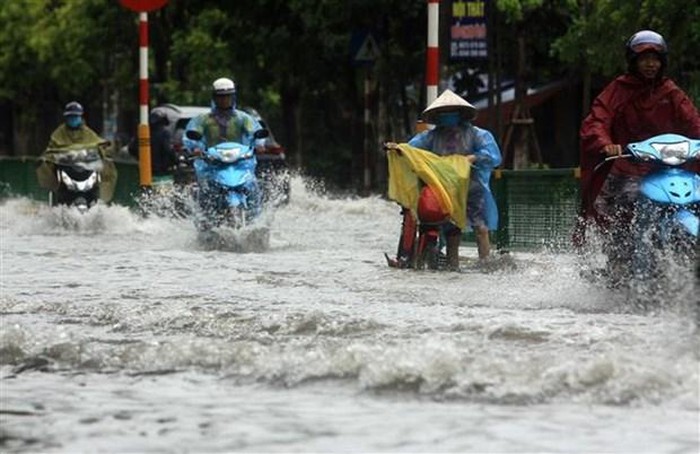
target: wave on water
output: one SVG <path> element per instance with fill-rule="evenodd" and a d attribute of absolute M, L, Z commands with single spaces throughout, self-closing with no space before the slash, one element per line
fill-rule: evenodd
<path fill-rule="evenodd" d="M 153 375 L 193 370 L 221 375 L 243 383 L 266 383 L 272 386 L 295 387 L 322 381 L 342 380 L 370 393 L 408 393 L 440 400 L 457 400 L 514 405 L 526 405 L 553 402 L 572 402 L 611 405 L 665 405 L 698 411 L 698 333 L 677 319 L 609 314 L 603 315 L 607 325 L 601 326 L 600 314 L 572 314 L 552 312 L 550 317 L 532 314 L 529 321 L 514 310 L 506 312 L 474 307 L 457 320 L 424 329 L 381 323 L 376 319 L 314 311 L 295 313 L 252 312 L 219 305 L 192 307 L 185 298 L 145 307 L 106 305 L 98 307 L 76 304 L 21 303 L 4 300 L 0 305 L 2 314 L 42 313 L 45 319 L 53 312 L 56 322 L 39 331 L 16 323 L 0 334 L 0 365 L 5 365 L 4 373 L 19 374 L 28 370 L 122 372 L 131 375 Z"/>
<path fill-rule="evenodd" d="M 190 219 L 142 213 L 119 206 L 99 206 L 87 216 L 17 198 L 0 204 L 0 227 L 6 235 L 118 236 L 105 250 L 119 253 L 119 267 L 107 260 L 96 262 L 105 268 L 94 271 L 79 260 L 62 264 L 104 287 L 108 299 L 94 294 L 90 283 L 72 287 L 58 281 L 26 291 L 22 275 L 12 276 L 8 287 L 17 291 L 0 297 L 0 313 L 8 325 L 0 333 L 0 367 L 5 376 L 39 370 L 56 373 L 117 373 L 137 376 L 195 371 L 243 382 L 285 387 L 311 386 L 320 381 L 342 381 L 368 394 L 405 394 L 422 398 L 523 405 L 552 402 L 568 402 L 619 405 L 662 405 L 698 411 L 700 336 L 691 322 L 673 313 L 642 314 L 624 310 L 624 298 L 582 277 L 580 264 L 568 254 L 513 251 L 503 267 L 485 272 L 469 266 L 464 274 L 388 269 L 382 256 L 383 248 L 395 248 L 401 221 L 398 205 L 379 197 L 361 198 L 323 193 L 294 177 L 290 202 L 267 213 L 270 249 L 242 260 L 229 254 L 202 253 L 196 243 L 197 232 Z M 33 249 L 11 248 L 29 271 L 38 254 Z M 127 280 L 123 270 L 134 270 Z"/>
<path fill-rule="evenodd" d="M 74 207 L 62 206 L 51 207 L 44 203 L 40 203 L 26 198 L 9 199 L 0 205 L 0 227 L 20 236 L 29 235 L 67 236 L 74 235 L 106 235 L 129 236 L 136 234 L 157 235 L 165 231 L 173 231 L 173 224 L 167 220 L 155 217 L 144 217 L 128 207 L 115 204 L 107 205 L 99 203 L 83 213 Z"/>

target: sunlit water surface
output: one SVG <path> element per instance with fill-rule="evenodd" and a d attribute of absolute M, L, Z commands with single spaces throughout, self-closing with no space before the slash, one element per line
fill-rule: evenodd
<path fill-rule="evenodd" d="M 203 247 L 190 221 L 160 216 L 143 217 L 123 206 L 98 207 L 85 215 L 16 198 L 0 204 L 1 264 L 0 325 L 0 451 L 15 452 L 616 452 L 699 453 L 699 379 L 700 337 L 680 303 L 653 315 L 629 309 L 622 297 L 581 278 L 578 261 L 566 253 L 512 251 L 509 259 L 487 272 L 474 267 L 475 250 L 462 246 L 463 273 L 400 270 L 387 268 L 382 252 L 395 253 L 400 223 L 398 206 L 381 198 L 334 198 L 308 189 L 300 178 L 293 179 L 291 204 L 269 213 L 260 221 L 270 236 L 245 254 L 226 247 Z M 690 283 L 674 299 L 683 300 L 697 296 Z"/>

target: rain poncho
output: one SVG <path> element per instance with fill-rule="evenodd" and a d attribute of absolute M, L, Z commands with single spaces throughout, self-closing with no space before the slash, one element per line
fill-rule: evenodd
<path fill-rule="evenodd" d="M 700 115 L 690 99 L 674 82 L 667 78 L 656 81 L 647 81 L 631 74 L 625 74 L 612 81 L 593 102 L 590 113 L 582 122 L 580 133 L 581 165 L 581 188 L 584 216 L 598 220 L 598 214 L 593 206 L 608 174 L 627 175 L 643 175 L 652 168 L 651 164 L 632 162 L 622 159 L 608 162 L 594 173 L 595 166 L 603 161 L 606 156 L 600 152 L 605 145 L 618 144 L 624 147 L 629 143 L 640 141 L 661 133 L 678 133 L 694 138 L 700 137 Z M 689 170 L 700 171 L 698 163 L 692 163 Z"/>
<path fill-rule="evenodd" d="M 78 144 L 92 145 L 106 141 L 88 126 L 83 125 L 76 129 L 72 129 L 63 124 L 54 130 L 50 137 L 49 143 L 46 150 L 41 158 L 50 158 L 50 156 L 61 153 L 61 149 L 65 148 Z M 103 162 L 103 169 L 100 173 L 101 180 L 100 187 L 100 199 L 106 202 L 111 201 L 116 187 L 117 175 L 117 170 L 115 165 L 108 152 L 106 147 L 101 146 L 100 150 L 102 154 Z M 50 161 L 44 160 L 37 168 L 36 172 L 38 181 L 40 186 L 53 192 L 58 189 L 59 183 L 55 174 L 54 166 Z"/>
<path fill-rule="evenodd" d="M 193 150 L 197 148 L 205 149 L 223 142 L 236 142 L 248 145 L 254 142 L 254 133 L 263 128 L 255 118 L 243 111 L 233 109 L 221 111 L 213 107 L 210 113 L 201 115 L 193 118 L 188 122 L 183 140 L 184 146 L 189 150 Z M 190 139 L 186 137 L 186 132 L 192 130 L 196 131 L 202 134 L 202 140 L 198 141 Z M 262 145 L 264 139 L 261 139 L 260 145 Z"/>
<path fill-rule="evenodd" d="M 421 181 L 433 188 L 444 212 L 449 214 L 452 223 L 462 230 L 466 225 L 466 205 L 470 171 L 470 165 L 464 157 L 459 155 L 439 156 L 431 152 L 419 149 L 406 144 L 398 144 L 399 151 L 389 149 L 388 156 L 389 177 L 388 190 L 388 197 L 397 202 L 403 207 L 410 209 L 413 214 L 417 213 L 417 206 L 421 185 Z"/>
<path fill-rule="evenodd" d="M 456 126 L 450 127 L 439 127 L 417 134 L 408 143 L 415 147 L 431 151 L 435 154 L 444 156 L 453 154 L 464 155 L 476 155 L 476 161 L 472 164 L 471 177 L 482 187 L 484 196 L 484 214 L 486 226 L 490 230 L 496 230 L 498 226 L 498 212 L 494 197 L 490 188 L 490 180 L 493 169 L 502 163 L 500 150 L 493 136 L 489 131 L 479 128 L 468 123 L 463 122 Z"/>

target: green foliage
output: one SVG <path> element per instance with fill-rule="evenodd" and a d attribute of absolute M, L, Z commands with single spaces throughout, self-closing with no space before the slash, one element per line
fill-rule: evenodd
<path fill-rule="evenodd" d="M 126 52 L 131 54 L 130 45 L 134 41 L 124 40 L 119 28 L 111 26 L 119 17 L 120 9 L 115 5 L 106 8 L 102 0 L 46 1 L 42 0 L 15 0 L 0 3 L 0 26 L 4 31 L 0 38 L 0 97 L 7 99 L 23 99 L 26 103 L 24 111 L 29 115 L 38 113 L 33 109 L 46 108 L 46 102 L 63 101 L 70 97 L 91 97 L 99 95 L 102 86 L 111 82 L 123 84 L 123 80 L 117 81 L 118 74 L 124 74 L 116 69 L 115 59 Z"/>
<path fill-rule="evenodd" d="M 172 64 L 179 67 L 184 77 L 177 80 L 169 80 L 164 86 L 165 96 L 178 103 L 188 104 L 209 105 L 211 94 L 210 87 L 212 81 L 219 77 L 234 77 L 233 72 L 235 57 L 230 50 L 230 44 L 226 38 L 230 35 L 231 25 L 226 13 L 218 8 L 203 10 L 193 17 L 188 28 L 175 30 L 173 34 L 171 52 Z"/>
<path fill-rule="evenodd" d="M 16 97 L 20 98 L 30 90 L 42 76 L 36 65 L 38 58 L 37 52 L 31 47 L 27 37 L 32 35 L 32 21 L 26 17 L 37 17 L 40 11 L 40 2 L 28 0 L 17 0 L 0 4 L 0 27 L 3 31 L 0 35 L 0 98 L 11 100 Z M 22 72 L 23 77 L 16 77 Z"/>
<path fill-rule="evenodd" d="M 662 34 L 668 42 L 670 51 L 669 73 L 676 76 L 689 68 L 700 68 L 700 57 L 697 50 L 700 45 L 700 6 L 695 2 L 686 3 L 673 0 L 641 0 L 634 2 L 627 0 L 583 0 L 577 14 L 573 15 L 571 26 L 566 34 L 554 40 L 553 46 L 554 54 L 570 65 L 586 65 L 594 71 L 609 77 L 624 70 L 626 66 L 624 55 L 624 45 L 632 34 L 641 29 L 652 29 Z"/>
<path fill-rule="evenodd" d="M 233 77 L 239 87 L 239 104 L 258 108 L 273 128 L 277 137 L 312 175 L 326 175 L 342 185 L 351 185 L 348 175 L 361 175 L 363 110 L 365 68 L 352 65 L 349 42 L 353 32 L 370 29 L 379 42 L 381 53 L 371 72 L 373 86 L 378 89 L 375 101 L 381 100 L 388 113 L 386 134 L 403 139 L 411 132 L 412 123 L 424 100 L 426 1 L 397 0 L 170 0 L 164 9 L 149 14 L 151 95 L 162 102 L 208 105 L 212 80 L 222 76 Z M 0 0 L 0 105 L 9 105 L 22 116 L 14 120 L 27 131 L 50 110 L 59 114 L 62 104 L 72 98 L 84 100 L 89 112 L 100 112 L 104 101 L 117 99 L 123 131 L 134 135 L 138 102 L 138 15 L 121 7 L 116 0 Z M 623 43 L 635 30 L 651 27 L 666 36 L 671 50 L 669 71 L 694 97 L 700 96 L 700 3 L 669 0 L 494 0 L 502 43 L 501 54 L 506 79 L 515 76 L 515 35 L 524 36 L 527 42 L 527 83 L 543 83 L 586 68 L 609 77 L 624 69 Z M 475 70 L 471 63 L 449 67 L 452 72 Z"/>
<path fill-rule="evenodd" d="M 527 12 L 542 6 L 545 0 L 496 0 L 496 5 L 499 10 L 500 11 L 505 14 L 506 20 L 511 23 L 523 20 Z"/>

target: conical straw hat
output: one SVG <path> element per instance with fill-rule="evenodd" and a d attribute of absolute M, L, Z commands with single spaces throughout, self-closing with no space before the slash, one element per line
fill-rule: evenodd
<path fill-rule="evenodd" d="M 444 112 L 455 111 L 455 110 L 459 111 L 464 119 L 468 121 L 473 120 L 476 116 L 476 108 L 471 104 L 451 90 L 447 89 L 422 112 L 421 117 L 424 121 L 434 124 L 438 114 Z"/>

